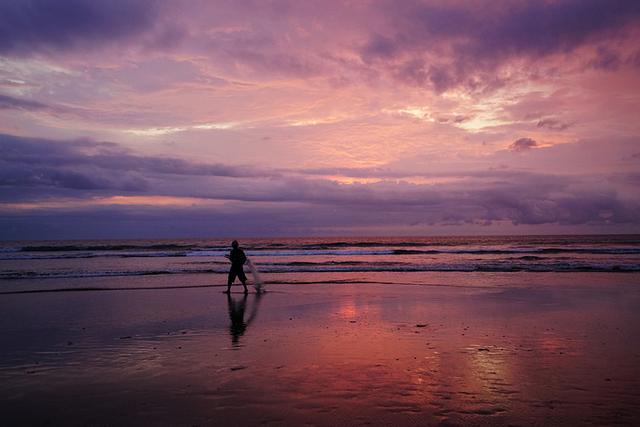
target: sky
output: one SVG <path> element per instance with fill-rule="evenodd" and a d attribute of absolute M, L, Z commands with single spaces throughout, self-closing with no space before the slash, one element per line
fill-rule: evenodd
<path fill-rule="evenodd" d="M 7 0 L 0 2 L 0 240 L 49 239 L 386 235 L 640 233 L 640 3 L 636 0 L 542 0 L 180 1 Z"/>

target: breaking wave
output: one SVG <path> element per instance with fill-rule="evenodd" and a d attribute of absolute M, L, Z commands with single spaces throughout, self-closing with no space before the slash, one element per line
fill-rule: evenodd
<path fill-rule="evenodd" d="M 518 255 L 526 256 L 571 254 L 632 255 L 640 254 L 640 247 L 581 247 L 553 248 L 465 248 L 443 249 L 400 249 L 396 248 L 376 249 L 355 248 L 343 249 L 316 248 L 312 249 L 277 249 L 253 248 L 245 249 L 248 255 L 254 257 L 298 257 L 321 256 L 365 256 L 388 255 Z M 135 245 L 119 245 L 115 246 L 58 246 L 49 251 L 50 246 L 0 248 L 0 260 L 8 259 L 13 260 L 46 259 L 74 259 L 106 257 L 127 258 L 171 257 L 221 257 L 228 254 L 228 248 L 193 248 L 175 245 L 133 246 Z"/>
<path fill-rule="evenodd" d="M 245 251 L 268 281 L 270 273 L 382 272 L 640 272 L 640 236 L 625 236 L 544 236 L 393 238 L 332 239 L 326 238 L 284 239 L 247 239 L 243 242 Z M 151 240 L 34 242 L 7 242 L 0 245 L 0 280 L 49 279 L 210 274 L 227 274 L 229 262 L 223 257 L 229 252 L 229 242 L 219 239 L 197 240 Z"/>
<path fill-rule="evenodd" d="M 598 263 L 571 262 L 550 264 L 505 262 L 501 263 L 439 263 L 420 265 L 421 264 L 397 263 L 307 263 L 256 264 L 262 273 L 311 273 L 334 272 L 640 272 L 640 265 L 629 265 Z M 0 279 L 10 280 L 29 279 L 54 279 L 135 276 L 190 274 L 226 274 L 229 269 L 225 266 L 212 268 L 158 269 L 141 270 L 69 271 L 6 271 L 0 272 Z"/>

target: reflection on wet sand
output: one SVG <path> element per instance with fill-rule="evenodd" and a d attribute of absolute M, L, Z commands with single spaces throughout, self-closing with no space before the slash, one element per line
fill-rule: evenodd
<path fill-rule="evenodd" d="M 245 321 L 245 312 L 247 304 L 248 296 L 246 293 L 239 299 L 233 298 L 229 292 L 227 298 L 228 309 L 229 317 L 231 322 L 230 327 L 230 333 L 233 345 L 238 347 L 239 343 L 240 337 L 243 336 L 247 328 L 255 319 L 257 315 L 260 302 L 264 294 L 265 293 L 259 293 L 255 294 L 255 297 L 249 318 Z"/>
<path fill-rule="evenodd" d="M 0 310 L 11 311 L 11 323 L 0 317 L 0 330 L 7 339 L 0 357 L 0 411 L 12 424 L 219 425 L 353 425 L 516 424 L 520 425 L 631 424 L 640 420 L 640 325 L 637 308 L 640 289 L 622 284 L 617 288 L 625 292 L 594 293 L 592 289 L 567 289 L 545 296 L 545 289 L 535 289 L 536 298 L 527 300 L 528 290 L 495 291 L 411 286 L 283 286 L 266 298 L 261 295 L 214 295 L 201 289 L 95 295 L 80 293 L 0 300 Z M 59 309 L 70 305 L 83 308 L 70 315 Z M 49 307 L 46 312 L 33 307 Z"/>

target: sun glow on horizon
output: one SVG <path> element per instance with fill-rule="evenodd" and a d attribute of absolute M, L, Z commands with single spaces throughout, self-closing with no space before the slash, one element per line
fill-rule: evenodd
<path fill-rule="evenodd" d="M 220 200 L 186 197 L 158 196 L 111 196 L 102 198 L 98 197 L 89 199 L 64 199 L 14 203 L 7 203 L 0 205 L 0 209 L 34 210 L 41 209 L 66 209 L 83 208 L 95 206 L 168 206 L 182 207 L 212 205 L 223 205 L 226 201 Z"/>

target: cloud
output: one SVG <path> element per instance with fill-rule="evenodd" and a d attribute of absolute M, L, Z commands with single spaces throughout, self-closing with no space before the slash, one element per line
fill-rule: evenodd
<path fill-rule="evenodd" d="M 602 48 L 608 41 L 628 38 L 627 29 L 640 21 L 640 7 L 635 0 L 578 0 L 498 2 L 487 0 L 473 2 L 427 1 L 408 0 L 399 5 L 395 1 L 381 0 L 361 4 L 337 1 L 320 4 L 284 1 L 270 2 L 160 2 L 149 0 L 95 2 L 88 0 L 72 0 L 61 3 L 50 0 L 34 0 L 27 2 L 4 2 L 0 4 L 0 54 L 22 56 L 45 53 L 52 54 L 80 49 L 88 52 L 112 44 L 145 52 L 178 52 L 180 57 L 206 58 L 216 71 L 240 78 L 249 76 L 254 79 L 323 76 L 330 78 L 351 79 L 351 72 L 360 73 L 359 80 L 384 72 L 397 80 L 413 85 L 428 86 L 440 92 L 461 85 L 474 89 L 501 86 L 508 77 L 500 67 L 516 57 L 534 60 L 553 54 L 568 55 L 581 46 L 598 44 L 592 66 L 604 69 L 614 69 L 624 62 L 617 46 Z M 152 73 L 144 73 L 150 76 L 149 86 L 160 83 Z"/>
<path fill-rule="evenodd" d="M 153 0 L 113 0 L 109 1 L 69 0 L 61 2 L 53 0 L 32 0 L 30 1 L 6 1 L 0 3 L 0 54 L 22 56 L 26 56 L 36 53 L 49 53 L 68 50 L 80 47 L 91 48 L 137 36 L 152 26 L 156 17 L 157 5 Z"/>
<path fill-rule="evenodd" d="M 269 176 L 274 173 L 264 170 L 230 166 L 222 164 L 203 164 L 165 157 L 145 156 L 135 154 L 114 143 L 88 140 L 61 141 L 46 139 L 19 137 L 0 133 L 0 149 L 4 153 L 0 161 L 15 165 L 26 166 L 50 166 L 75 168 L 87 166 L 112 171 L 136 171 L 142 173 L 153 173 L 183 175 L 199 175 L 237 177 Z"/>
<path fill-rule="evenodd" d="M 637 130 L 634 126 L 638 100 L 628 90 L 637 86 L 639 57 L 637 45 L 639 5 L 636 1 L 520 0 L 510 2 L 442 0 L 342 2 L 253 1 L 171 2 L 122 1 L 106 2 L 0 1 L 0 98 L 1 132 L 42 136 L 37 138 L 0 135 L 0 199 L 4 204 L 24 202 L 22 214 L 39 212 L 73 199 L 66 210 L 100 216 L 94 200 L 130 202 L 111 211 L 123 218 L 154 218 L 139 202 L 155 200 L 158 212 L 183 224 L 210 214 L 234 230 L 241 229 L 240 217 L 261 233 L 267 228 L 258 215 L 269 213 L 277 223 L 323 232 L 332 228 L 412 226 L 511 224 L 577 224 L 581 226 L 638 224 L 632 217 L 640 197 L 637 188 Z M 182 198 L 180 210 L 172 211 L 165 204 Z M 190 199 L 198 200 L 198 214 L 186 207 Z M 97 141 L 119 137 L 118 144 Z M 72 139 L 87 134 L 93 139 Z"/>
<path fill-rule="evenodd" d="M 6 95 L 0 94 L 0 109 L 13 109 L 30 111 L 35 110 L 41 110 L 51 108 L 47 104 L 36 101 L 22 99 L 16 98 Z"/>
<path fill-rule="evenodd" d="M 538 143 L 534 140 L 530 138 L 520 138 L 513 142 L 509 147 L 510 150 L 518 152 L 526 151 L 536 147 L 538 147 Z"/>
<path fill-rule="evenodd" d="M 573 125 L 570 123 L 566 123 L 556 119 L 550 118 L 545 118 L 547 119 L 542 119 L 538 121 L 537 126 L 539 128 L 546 128 L 552 130 L 558 131 L 562 131 L 567 129 Z"/>
<path fill-rule="evenodd" d="M 39 198 L 45 195 L 61 197 L 87 197 L 99 194 L 117 195 L 123 192 L 127 194 L 146 194 L 156 185 L 156 191 L 166 185 L 171 186 L 172 182 L 195 176 L 208 177 L 256 177 L 275 176 L 276 172 L 264 169 L 216 164 L 206 164 L 165 157 L 137 155 L 114 143 L 85 140 L 61 141 L 47 139 L 27 138 L 4 134 L 0 134 L 0 200 L 27 200 L 31 197 Z"/>
<path fill-rule="evenodd" d="M 20 188 L 24 191 L 29 187 L 45 188 L 50 187 L 74 190 L 110 190 L 114 191 L 137 192 L 144 191 L 147 187 L 146 181 L 135 173 L 115 174 L 108 174 L 103 171 L 87 170 L 82 168 L 70 169 L 46 167 L 20 168 L 5 166 L 0 174 L 0 186 L 5 187 L 10 186 Z"/>
<path fill-rule="evenodd" d="M 263 170 L 221 164 L 213 165 L 160 157 L 137 155 L 113 143 L 84 140 L 62 141 L 27 138 L 4 135 L 0 138 L 0 200 L 5 203 L 0 220 L 10 230 L 23 230 L 30 220 L 35 231 L 44 226 L 67 230 L 79 218 L 87 225 L 85 237 L 95 236 L 91 230 L 97 226 L 116 235 L 134 223 L 151 232 L 144 222 L 153 220 L 161 224 L 170 224 L 183 234 L 198 235 L 195 224 L 199 224 L 199 232 L 218 234 L 228 232 L 258 235 L 283 234 L 327 234 L 338 229 L 421 230 L 431 227 L 485 227 L 497 224 L 579 226 L 587 230 L 594 226 L 615 227 L 619 231 L 640 225 L 640 202 L 637 197 L 622 197 L 615 190 L 616 182 L 603 176 L 557 175 L 517 171 L 473 170 L 461 172 L 427 173 L 423 176 L 457 177 L 437 184 L 415 184 L 401 179 L 405 172 L 383 168 L 363 168 Z M 359 175 L 381 179 L 371 184 L 342 184 L 321 176 L 326 174 Z M 614 179 L 632 182 L 637 176 L 622 174 Z M 158 235 L 172 236 L 166 225 L 160 225 Z M 206 221 L 225 225 L 221 228 L 209 226 Z M 530 147 L 529 138 L 521 146 Z M 113 206 L 107 202 L 115 196 Z"/>
<path fill-rule="evenodd" d="M 623 62 L 620 54 L 612 49 L 605 47 L 599 46 L 597 49 L 596 57 L 588 63 L 592 68 L 614 71 L 619 69 Z"/>
<path fill-rule="evenodd" d="M 0 238 L 55 238 L 173 237 L 213 235 L 224 236 L 330 235 L 337 230 L 351 234 L 361 234 L 376 230 L 381 234 L 408 233 L 417 234 L 435 230 L 454 232 L 467 227 L 497 231 L 492 225 L 505 223 L 531 227 L 544 226 L 540 230 L 555 230 L 551 227 L 580 227 L 583 232 L 599 226 L 601 230 L 621 232 L 639 229 L 640 206 L 638 202 L 621 200 L 614 192 L 577 192 L 566 182 L 559 186 L 539 185 L 540 176 L 530 175 L 513 183 L 474 189 L 470 182 L 462 186 L 450 186 L 433 191 L 417 188 L 409 189 L 399 183 L 384 189 L 361 186 L 347 188 L 322 184 L 315 185 L 315 192 L 306 191 L 314 186 L 300 181 L 290 181 L 286 192 L 261 193 L 264 200 L 227 200 L 221 205 L 184 207 L 127 205 L 87 207 L 80 209 L 34 209 L 0 213 Z"/>
<path fill-rule="evenodd" d="M 568 55 L 580 47 L 613 39 L 624 39 L 630 36 L 624 31 L 630 26 L 640 24 L 640 3 L 633 0 L 616 0 L 604 3 L 597 0 L 561 0 L 550 2 L 537 1 L 503 2 L 428 2 L 410 1 L 398 6 L 396 2 L 390 2 L 385 9 L 388 32 L 382 36 L 378 31 L 370 35 L 359 51 L 363 60 L 378 67 L 386 65 L 395 77 L 410 84 L 429 86 L 440 92 L 461 85 L 471 89 L 500 85 L 503 78 L 508 78 L 509 71 L 501 78 L 500 66 L 514 59 L 525 59 L 531 61 L 555 54 Z M 600 48 L 592 66 L 607 69 L 615 69 L 620 63 L 617 53 L 611 49 Z"/>

